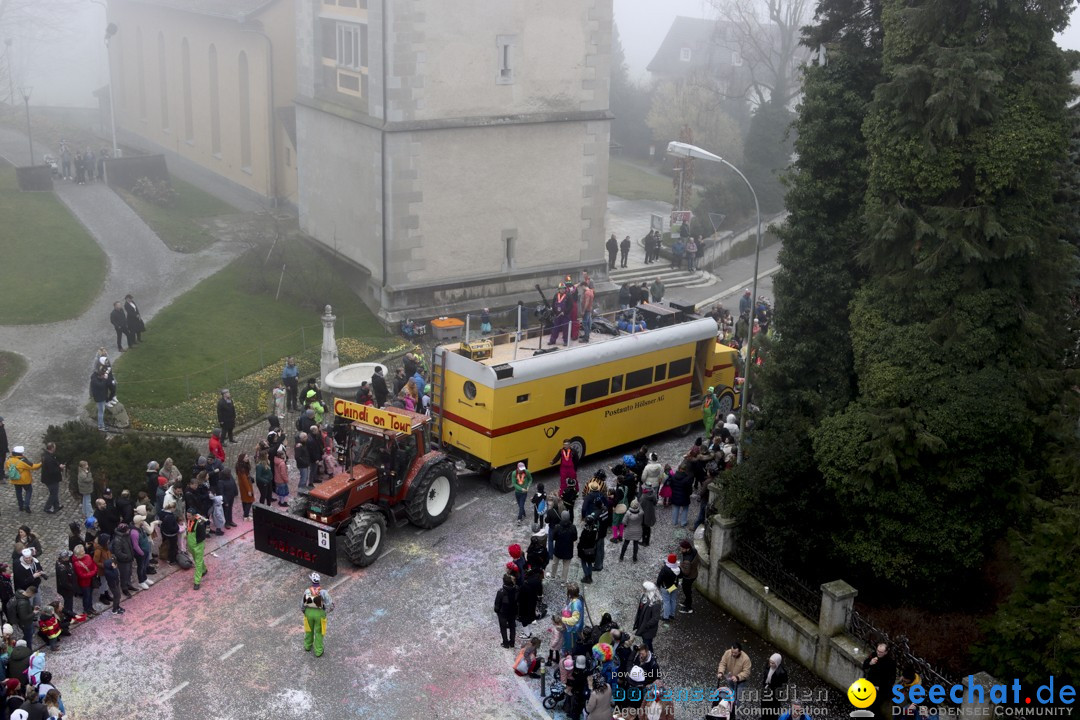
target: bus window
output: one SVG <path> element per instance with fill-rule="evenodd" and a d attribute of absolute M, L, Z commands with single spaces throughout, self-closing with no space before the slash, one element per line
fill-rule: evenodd
<path fill-rule="evenodd" d="M 575 404 L 577 401 L 577 387 L 575 386 L 566 389 L 565 394 L 564 405 L 569 406 Z"/>
<path fill-rule="evenodd" d="M 667 364 L 662 364 L 655 367 L 655 381 L 658 382 L 666 379 Z"/>
<path fill-rule="evenodd" d="M 529 398 L 529 394 L 525 394 L 517 396 L 517 403 L 520 403 L 527 402 Z"/>
<path fill-rule="evenodd" d="M 611 393 L 617 393 L 622 391 L 623 387 L 623 375 L 612 377 L 611 382 Z"/>
<path fill-rule="evenodd" d="M 650 367 L 628 373 L 626 376 L 625 385 L 625 390 L 631 390 L 648 385 L 653 381 L 653 369 Z"/>
<path fill-rule="evenodd" d="M 609 392 L 609 379 L 602 380 L 586 383 L 581 386 L 581 401 L 585 402 L 606 396 Z"/>
<path fill-rule="evenodd" d="M 669 378 L 675 378 L 690 373 L 692 361 L 692 358 L 684 358 L 670 362 L 669 374 Z"/>

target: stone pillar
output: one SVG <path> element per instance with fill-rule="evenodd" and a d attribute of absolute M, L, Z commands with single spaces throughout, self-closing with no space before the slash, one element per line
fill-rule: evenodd
<path fill-rule="evenodd" d="M 326 305 L 322 318 L 323 330 L 323 338 L 320 365 L 320 372 L 321 386 L 325 388 L 326 377 L 331 372 L 339 367 L 338 349 L 335 336 L 335 325 L 336 317 L 332 313 L 331 305 Z M 326 403 L 328 411 L 332 411 L 333 403 L 329 396 L 324 396 L 327 401 Z"/>
<path fill-rule="evenodd" d="M 722 561 L 727 559 L 732 554 L 734 547 L 734 535 L 737 522 L 733 519 L 714 516 L 711 522 L 711 536 L 709 546 L 709 572 L 708 579 L 710 595 L 714 598 L 720 598 L 720 588 L 721 574 L 719 566 Z"/>
<path fill-rule="evenodd" d="M 821 585 L 822 601 L 819 614 L 818 627 L 820 638 L 831 638 L 845 631 L 846 627 L 848 614 L 853 607 L 854 600 L 857 595 L 857 590 L 841 579 Z"/>
<path fill-rule="evenodd" d="M 1000 684 L 998 680 L 985 672 L 980 672 L 967 676 L 963 679 L 964 695 L 961 705 L 961 715 L 967 717 L 993 717 L 994 712 L 992 703 L 989 696 L 991 687 L 996 684 Z"/>

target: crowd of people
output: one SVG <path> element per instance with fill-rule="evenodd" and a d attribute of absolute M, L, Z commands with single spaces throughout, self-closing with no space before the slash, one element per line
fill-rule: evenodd
<path fill-rule="evenodd" d="M 608 720 L 622 713 L 650 712 L 649 717 L 673 717 L 673 704 L 664 698 L 662 673 L 653 645 L 658 633 L 675 625 L 678 615 L 693 613 L 694 587 L 702 560 L 690 538 L 671 541 L 653 536 L 658 517 L 669 506 L 673 527 L 695 530 L 704 523 L 710 507 L 709 483 L 732 458 L 731 440 L 738 429 L 730 417 L 706 438 L 698 438 L 675 464 L 663 462 L 645 446 L 608 470 L 597 470 L 581 488 L 578 481 L 579 456 L 567 441 L 552 461 L 559 469 L 559 488 L 549 490 L 520 463 L 512 475 L 519 526 L 533 519 L 528 541 L 512 544 L 494 604 L 503 647 L 516 650 L 512 668 L 517 674 L 534 678 L 551 671 L 549 703 L 565 703 L 565 710 L 572 719 Z M 593 584 L 609 562 L 638 562 L 641 549 L 661 544 L 655 577 L 647 574 L 634 617 L 622 627 L 605 612 L 595 626 L 580 588 Z M 718 717 L 731 717 L 742 687 L 751 682 L 751 662 L 737 642 L 722 657 L 717 671 L 718 687 L 730 690 L 729 694 L 715 693 L 709 711 Z M 779 654 L 771 656 L 761 678 L 760 705 L 765 716 L 781 716 L 778 690 L 788 682 Z M 557 586 L 558 606 L 548 608 L 544 585 Z M 695 497 L 700 502 L 692 525 L 689 510 Z M 580 578 L 569 577 L 573 565 L 580 566 Z M 787 716 L 798 719 L 802 711 L 796 707 Z M 518 646 L 518 627 L 522 629 L 524 642 Z"/>

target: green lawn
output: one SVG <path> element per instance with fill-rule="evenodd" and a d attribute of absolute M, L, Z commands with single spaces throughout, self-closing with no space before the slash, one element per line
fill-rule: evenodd
<path fill-rule="evenodd" d="M 238 212 L 232 206 L 193 185 L 173 176 L 171 182 L 178 195 L 178 200 L 173 207 L 164 207 L 153 204 L 122 190 L 120 194 L 140 217 L 157 233 L 167 247 L 177 252 L 192 253 L 200 251 L 213 243 L 215 238 L 193 221 Z"/>
<path fill-rule="evenodd" d="M 616 158 L 611 158 L 609 166 L 609 181 L 608 194 L 629 200 L 654 200 L 672 202 L 675 196 L 675 190 L 670 179 L 663 176 L 653 174 L 628 161 Z"/>
<path fill-rule="evenodd" d="M 152 319 L 141 343 L 123 355 L 115 364 L 119 395 L 125 404 L 136 407 L 169 408 L 205 391 L 218 389 L 287 355 L 322 343 L 321 308 L 330 302 L 338 319 L 338 337 L 386 337 L 384 330 L 359 299 L 339 280 L 331 264 L 318 252 L 298 240 L 282 240 L 274 252 L 283 253 L 287 268 L 280 300 L 274 298 L 283 260 L 275 257 L 270 267 L 264 266 L 266 248 L 256 248 L 190 290 Z"/>
<path fill-rule="evenodd" d="M 86 310 L 99 293 L 104 281 L 107 265 L 105 253 L 52 192 L 22 192 L 18 189 L 14 168 L 3 164 L 0 169 L 0 243 L 4 267 L 3 280 L 0 284 L 0 324 L 17 325 L 56 322 L 76 317 Z"/>
<path fill-rule="evenodd" d="M 22 376 L 26 369 L 26 363 L 23 357 L 14 353 L 5 351 L 0 351 L 0 396 L 3 396 L 18 380 Z"/>

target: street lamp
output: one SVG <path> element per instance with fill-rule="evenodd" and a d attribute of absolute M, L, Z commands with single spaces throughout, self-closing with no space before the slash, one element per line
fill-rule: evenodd
<path fill-rule="evenodd" d="M 110 39 L 118 32 L 118 28 L 116 24 L 110 22 L 107 26 L 105 33 L 104 40 L 107 51 L 107 57 L 109 80 L 109 93 L 110 119 L 112 143 L 112 157 L 118 157 L 118 149 L 116 136 L 115 113 L 114 95 L 115 89 L 112 74 L 111 53 L 109 49 Z"/>
<path fill-rule="evenodd" d="M 30 122 L 29 101 L 32 91 L 32 86 L 23 86 L 20 88 L 24 101 L 26 114 L 26 118 L 30 157 L 30 166 L 35 165 L 34 157 L 32 135 L 32 131 Z"/>
<path fill-rule="evenodd" d="M 6 70 L 8 77 L 9 90 L 8 101 L 9 106 L 13 108 L 14 104 L 13 74 L 10 56 L 13 42 L 13 38 L 6 38 L 4 42 L 5 46 L 5 60 Z"/>
<path fill-rule="evenodd" d="M 752 353 L 757 301 L 757 286 L 762 235 L 761 230 L 761 216 L 758 198 L 751 184 L 740 170 L 723 158 L 708 152 L 696 146 L 681 142 L 673 141 L 668 144 L 667 154 L 679 157 L 702 159 L 721 163 L 732 169 L 745 183 L 753 196 L 757 218 L 757 231 L 752 284 L 751 313 L 748 322 L 747 349 L 739 424 L 739 436 L 737 440 L 737 463 L 741 464 L 743 460 L 742 444 L 745 433 L 746 414 L 750 396 L 753 359 Z"/>

